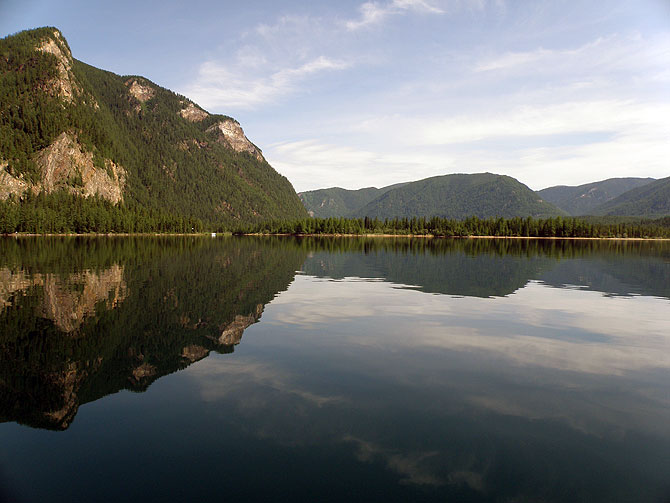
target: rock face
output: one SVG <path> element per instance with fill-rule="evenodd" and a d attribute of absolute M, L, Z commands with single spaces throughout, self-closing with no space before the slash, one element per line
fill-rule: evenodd
<path fill-rule="evenodd" d="M 201 109 L 191 102 L 189 102 L 186 107 L 181 110 L 180 113 L 181 117 L 191 122 L 199 122 L 210 116 L 207 112 Z"/>
<path fill-rule="evenodd" d="M 12 194 L 20 195 L 26 192 L 30 187 L 28 183 L 21 179 L 10 175 L 6 170 L 8 163 L 0 163 L 0 200 L 5 200 Z"/>
<path fill-rule="evenodd" d="M 117 165 L 110 160 L 105 160 L 105 169 L 101 169 L 95 166 L 93 160 L 93 154 L 84 151 L 75 135 L 64 132 L 48 147 L 37 153 L 33 158 L 41 169 L 41 178 L 37 184 L 29 184 L 23 180 L 12 176 L 0 164 L 0 199 L 7 199 L 11 193 L 20 196 L 30 189 L 35 193 L 42 191 L 49 193 L 62 189 L 87 197 L 97 195 L 116 204 L 123 199 L 123 191 L 126 179 L 126 172 L 122 167 Z"/>
<path fill-rule="evenodd" d="M 51 192 L 60 188 L 67 184 L 69 180 L 81 178 L 81 188 L 70 188 L 70 192 L 78 192 L 87 197 L 97 194 L 115 204 L 123 199 L 123 188 L 125 184 L 125 170 L 109 160 L 106 161 L 106 169 L 102 170 L 95 167 L 93 163 L 93 154 L 83 151 L 76 138 L 63 132 L 55 142 L 37 155 L 37 159 L 43 170 L 42 187 L 46 192 Z"/>
<path fill-rule="evenodd" d="M 126 81 L 126 85 L 129 86 L 129 91 L 131 95 L 139 101 L 143 103 L 149 100 L 155 96 L 155 89 L 147 85 L 143 85 L 136 79 L 130 79 Z"/>
<path fill-rule="evenodd" d="M 207 132 L 217 134 L 219 141 L 226 142 L 235 152 L 246 152 L 253 156 L 260 161 L 264 161 L 261 150 L 248 140 L 244 133 L 243 129 L 237 121 L 233 119 L 226 119 L 215 124 L 206 130 Z"/>
<path fill-rule="evenodd" d="M 69 104 L 75 103 L 75 97 L 84 105 L 99 109 L 99 105 L 91 93 L 85 92 L 73 73 L 73 57 L 66 42 L 58 30 L 53 30 L 53 37 L 48 37 L 39 45 L 34 49 L 38 51 L 51 54 L 56 57 L 57 63 L 58 77 L 52 80 L 49 91 L 52 94 L 62 99 Z"/>
<path fill-rule="evenodd" d="M 58 30 L 53 30 L 54 39 L 49 38 L 36 48 L 36 50 L 54 55 L 58 61 L 57 65 L 59 76 L 53 83 L 54 88 L 58 96 L 62 98 L 69 103 L 73 102 L 75 91 L 78 95 L 82 93 L 72 73 L 72 65 L 73 61 L 72 56 Z"/>

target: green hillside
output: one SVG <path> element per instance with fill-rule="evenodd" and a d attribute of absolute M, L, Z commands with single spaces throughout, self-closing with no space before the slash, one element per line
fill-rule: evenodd
<path fill-rule="evenodd" d="M 402 183 L 388 186 L 381 188 L 371 187 L 354 190 L 350 190 L 337 187 L 301 192 L 298 195 L 311 217 L 323 218 L 349 216 L 353 214 L 371 201 L 392 189 L 406 184 Z"/>
<path fill-rule="evenodd" d="M 161 87 L 142 77 L 116 75 L 73 59 L 66 41 L 56 28 L 39 28 L 0 39 L 0 200 L 24 198 L 29 192 L 52 193 L 62 191 L 87 197 L 97 195 L 115 204 L 161 211 L 230 227 L 238 224 L 277 218 L 302 218 L 306 213 L 290 182 L 274 170 L 263 157 L 261 151 L 247 139 L 238 123 L 230 117 L 208 113 L 190 100 Z"/>
<path fill-rule="evenodd" d="M 661 217 L 670 215 L 670 177 L 667 177 L 628 191 L 598 207 L 594 210 L 594 214 L 599 215 L 612 215 L 616 216 L 623 215 L 651 217 Z"/>
<path fill-rule="evenodd" d="M 481 174 L 457 174 L 434 177 L 409 183 L 386 192 L 355 212 L 356 217 L 387 218 L 400 218 L 418 216 L 436 216 L 460 220 L 474 215 L 481 218 L 526 216 L 541 217 L 565 215 L 563 211 L 549 203 L 542 201 L 537 194 L 515 179 L 508 176 L 485 173 Z"/>
<path fill-rule="evenodd" d="M 606 180 L 575 186 L 556 186 L 543 189 L 537 192 L 543 199 L 551 203 L 573 216 L 587 215 L 592 214 L 597 207 L 609 201 L 630 190 L 653 182 L 654 178 L 612 178 Z"/>

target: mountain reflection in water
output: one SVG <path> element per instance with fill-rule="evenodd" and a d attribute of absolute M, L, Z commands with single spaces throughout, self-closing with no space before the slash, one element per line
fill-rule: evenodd
<path fill-rule="evenodd" d="M 670 290 L 670 246 L 663 242 L 286 238 L 187 238 L 0 239 L 0 416 L 0 436 L 8 454 L 0 459 L 0 472 L 14 492 L 36 500 L 47 494 L 64 501 L 102 490 L 108 499 L 158 500 L 220 497 L 218 479 L 232 500 L 269 500 L 281 493 L 293 500 L 484 501 L 665 501 L 670 494 L 670 335 L 668 329 Z M 85 469 L 79 478 L 54 492 L 54 480 L 68 479 L 67 464 L 91 457 L 105 465 L 105 470 Z M 43 432 L 12 424 L 67 431 Z M 125 389 L 143 394 L 116 393 Z"/>
<path fill-rule="evenodd" d="M 39 238 L 0 241 L 4 263 L 0 265 L 0 324 L 3 328 L 0 343 L 3 359 L 0 369 L 0 418 L 51 429 L 65 429 L 70 425 L 80 405 L 123 389 L 142 391 L 159 377 L 184 368 L 214 351 L 228 353 L 240 342 L 244 329 L 259 319 L 265 303 L 287 288 L 306 253 L 294 247 L 278 249 L 253 240 L 153 239 Z"/>

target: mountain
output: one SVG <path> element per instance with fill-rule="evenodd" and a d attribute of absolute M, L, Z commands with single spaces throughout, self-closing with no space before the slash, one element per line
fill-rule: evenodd
<path fill-rule="evenodd" d="M 652 182 L 643 186 L 632 189 L 609 201 L 599 206 L 594 210 L 594 214 L 599 215 L 618 215 L 653 217 L 661 217 L 670 215 L 670 177 L 666 177 Z"/>
<path fill-rule="evenodd" d="M 524 216 L 543 217 L 565 215 L 563 211 L 551 204 L 544 201 L 532 190 L 512 177 L 487 173 L 479 174 L 456 174 L 433 177 L 409 183 L 389 190 L 353 213 L 356 217 L 398 218 L 418 216 L 437 216 L 456 219 L 462 219 L 472 216 L 483 218 Z"/>
<path fill-rule="evenodd" d="M 654 178 L 612 178 L 606 180 L 575 186 L 556 186 L 543 189 L 537 192 L 543 199 L 551 203 L 573 216 L 586 215 L 592 214 L 597 207 L 632 189 L 646 185 L 654 181 Z"/>
<path fill-rule="evenodd" d="M 392 189 L 406 184 L 402 183 L 388 186 L 381 188 L 371 187 L 354 190 L 350 190 L 336 187 L 298 193 L 300 199 L 310 215 L 314 217 L 322 218 L 348 216 L 352 214 L 376 198 L 382 195 Z"/>
<path fill-rule="evenodd" d="M 66 192 L 87 198 L 96 194 L 111 203 L 162 211 L 175 215 L 194 217 L 231 226 L 241 222 L 251 222 L 279 218 L 303 218 L 306 213 L 291 184 L 268 164 L 259 148 L 248 140 L 238 122 L 229 116 L 211 114 L 192 101 L 139 76 L 121 76 L 98 69 L 74 59 L 63 35 L 56 28 L 41 28 L 18 33 L 0 40 L 0 200 L 29 197 L 37 193 Z"/>

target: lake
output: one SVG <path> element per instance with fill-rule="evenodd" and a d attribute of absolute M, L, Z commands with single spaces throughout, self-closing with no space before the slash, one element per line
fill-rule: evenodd
<path fill-rule="evenodd" d="M 269 501 L 670 502 L 670 242 L 448 239 L 197 237 L 40 238 L 0 238 L 0 501 Z"/>

